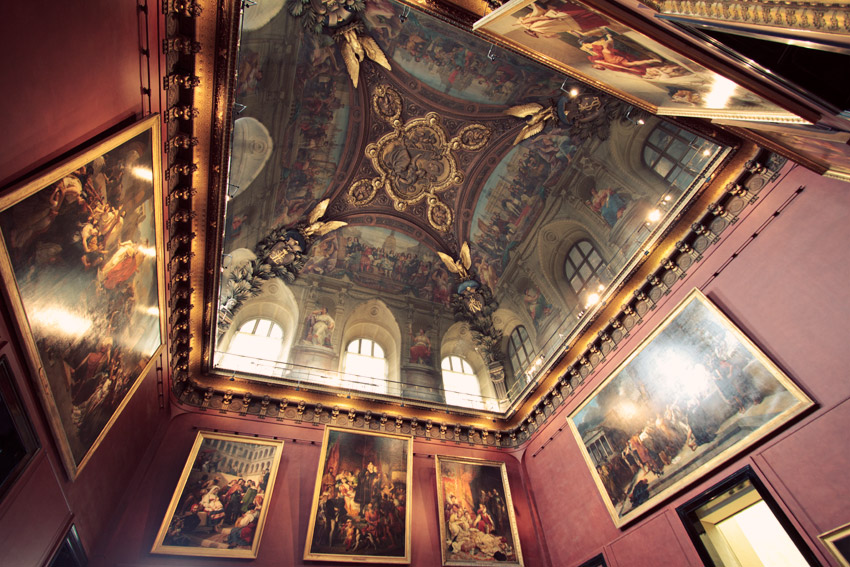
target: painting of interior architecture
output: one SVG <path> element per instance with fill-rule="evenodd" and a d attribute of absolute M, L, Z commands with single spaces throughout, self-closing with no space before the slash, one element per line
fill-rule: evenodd
<path fill-rule="evenodd" d="M 568 420 L 611 516 L 618 527 L 631 521 L 671 494 L 810 408 L 814 403 L 726 317 L 696 288 L 677 307 L 664 321 L 570 416 Z"/>
<path fill-rule="evenodd" d="M 200 431 L 197 436 L 166 513 L 152 549 L 152 553 L 176 555 L 231 558 L 256 558 L 278 470 L 284 441 Z"/>

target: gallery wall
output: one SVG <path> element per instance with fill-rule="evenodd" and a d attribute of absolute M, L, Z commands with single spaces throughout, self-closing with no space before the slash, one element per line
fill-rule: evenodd
<path fill-rule="evenodd" d="M 0 122 L 4 130 L 0 142 L 0 187 L 6 192 L 11 184 L 41 171 L 72 153 L 135 121 L 151 108 L 158 108 L 157 88 L 149 105 L 141 90 L 148 72 L 145 58 L 140 58 L 140 45 L 156 44 L 157 10 L 147 15 L 139 10 L 137 0 L 95 0 L 86 2 L 4 3 L 0 27 L 0 75 L 4 89 L 0 89 Z M 162 361 L 153 364 L 115 424 L 73 483 L 62 465 L 29 367 L 20 348 L 19 334 L 4 303 L 0 320 L 0 356 L 6 355 L 25 408 L 42 447 L 0 503 L 0 546 L 3 565 L 40 565 L 48 558 L 71 523 L 76 524 L 86 549 L 93 549 L 101 537 L 109 533 L 114 514 L 167 413 L 162 406 L 169 401 L 159 396 L 156 368 Z M 154 47 L 151 74 L 155 80 L 158 48 Z"/>
<path fill-rule="evenodd" d="M 602 552 L 609 566 L 620 567 L 647 565 L 702 565 L 674 509 L 746 465 L 751 465 L 824 565 L 838 565 L 817 540 L 818 535 L 850 521 L 846 505 L 850 492 L 844 480 L 850 463 L 845 435 L 850 423 L 847 334 L 848 268 L 845 247 L 850 231 L 846 218 L 850 210 L 850 185 L 812 174 L 800 166 L 789 164 L 772 188 L 761 193 L 759 200 L 687 276 L 650 312 L 605 364 L 598 367 L 526 446 L 523 467 L 538 510 L 552 565 L 574 566 Z M 705 470 L 699 479 L 629 525 L 617 530 L 593 480 L 578 445 L 565 419 L 628 355 L 694 287 L 701 289 L 747 336 L 817 403 L 814 410 L 715 470 Z"/>
<path fill-rule="evenodd" d="M 93 565 L 162 566 L 175 565 L 223 565 L 233 563 L 226 559 L 199 559 L 151 554 L 150 551 L 198 431 L 215 431 L 283 440 L 285 444 L 272 495 L 268 496 L 269 510 L 256 559 L 250 564 L 261 566 L 295 566 L 328 564 L 314 561 L 304 562 L 303 557 L 324 429 L 321 425 L 228 417 L 212 411 L 186 413 L 174 417 L 143 478 L 129 489 L 126 508 L 119 511 L 116 518 L 117 527 L 102 554 L 94 558 Z M 464 456 L 505 462 L 513 500 L 523 556 L 527 565 L 546 565 L 518 457 L 507 452 L 482 449 L 459 443 L 435 440 L 413 442 L 413 484 L 407 495 L 412 513 L 411 566 L 438 567 L 441 563 L 435 459 L 434 455 Z M 389 421 L 387 431 L 392 432 L 393 426 Z"/>

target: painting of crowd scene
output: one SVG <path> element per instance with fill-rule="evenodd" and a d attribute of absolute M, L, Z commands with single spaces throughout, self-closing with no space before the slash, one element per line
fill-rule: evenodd
<path fill-rule="evenodd" d="M 436 254 L 421 243 L 399 232 L 379 227 L 359 227 L 347 226 L 324 237 L 312 245 L 309 259 L 301 274 L 319 274 L 338 278 L 346 275 L 353 281 L 367 288 L 399 295 L 407 294 L 443 305 L 449 305 L 452 278 Z"/>
<path fill-rule="evenodd" d="M 476 565 L 496 563 L 506 565 L 523 565 L 510 491 L 504 463 L 460 458 L 437 456 L 436 461 L 438 484 L 438 504 L 441 515 L 440 526 L 443 565 Z"/>
<path fill-rule="evenodd" d="M 508 265 L 514 249 L 523 241 L 539 216 L 548 195 L 548 188 L 554 186 L 569 166 L 577 150 L 566 133 L 556 128 L 550 133 L 539 135 L 523 142 L 511 151 L 496 167 L 488 179 L 478 199 L 470 227 L 470 234 L 474 263 L 482 282 L 495 289 L 503 272 Z"/>
<path fill-rule="evenodd" d="M 646 36 L 601 14 L 574 0 L 516 0 L 474 24 L 474 28 L 517 47 L 527 49 L 545 56 L 557 66 L 566 67 L 596 81 L 600 81 L 664 110 L 661 114 L 717 117 L 718 111 L 735 112 L 740 116 L 768 114 L 792 118 L 791 114 L 687 58 L 682 57 Z"/>
<path fill-rule="evenodd" d="M 490 44 L 437 19 L 410 9 L 401 4 L 385 0 L 370 0 L 366 5 L 365 17 L 367 28 L 390 59 L 394 69 L 401 68 L 432 88 L 455 98 L 488 104 L 504 105 L 523 97 L 550 96 L 558 91 L 562 80 L 541 66 L 532 66 L 523 58 L 508 51 L 500 50 L 497 59 L 491 61 L 487 56 L 490 48 Z M 399 17 L 406 13 L 404 21 Z"/>
<path fill-rule="evenodd" d="M 412 476 L 412 444 L 407 436 L 354 432 L 328 427 L 325 432 L 304 558 L 337 561 L 392 563 L 410 563 L 410 511 L 408 503 L 408 494 Z"/>
<path fill-rule="evenodd" d="M 616 524 L 620 526 L 647 510 L 663 498 L 777 428 L 812 405 L 807 396 L 698 291 L 694 290 L 665 321 L 590 397 L 569 419 L 593 475 Z"/>
<path fill-rule="evenodd" d="M 19 301 L 13 301 L 18 320 L 32 332 L 25 342 L 34 368 L 39 369 L 40 385 L 68 471 L 73 476 L 122 406 L 161 341 L 157 255 L 158 192 L 159 168 L 158 116 L 138 124 L 5 196 L 0 207 L 0 230 L 4 246 L 2 265 L 7 288 L 19 293 Z"/>
<path fill-rule="evenodd" d="M 151 552 L 165 554 L 238 558 L 256 558 L 283 446 L 283 441 L 265 440 L 205 432 L 199 432 Z"/>

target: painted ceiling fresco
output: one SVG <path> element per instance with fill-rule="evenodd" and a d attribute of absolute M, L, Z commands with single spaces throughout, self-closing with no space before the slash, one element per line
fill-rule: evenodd
<path fill-rule="evenodd" d="M 626 104 L 504 50 L 491 51 L 489 43 L 433 17 L 392 1 L 367 1 L 364 12 L 339 12 L 346 25 L 329 26 L 330 15 L 311 21 L 321 34 L 285 9 L 257 29 L 243 29 L 236 92 L 236 107 L 223 254 L 228 257 L 240 249 L 254 250 L 271 233 L 280 234 L 304 221 L 321 200 L 329 200 L 325 217 L 348 225 L 298 244 L 307 249 L 299 276 L 290 282 L 305 314 L 320 305 L 337 305 L 336 320 L 353 310 L 332 294 L 352 292 L 360 300 L 396 301 L 392 309 L 402 328 L 418 328 L 425 318 L 434 346 L 453 321 L 452 299 L 459 282 L 437 255 L 438 251 L 456 259 L 463 244 L 469 242 L 474 276 L 492 291 L 502 310 L 528 328 L 543 355 L 553 353 L 586 311 L 585 298 L 569 291 L 562 263 L 553 270 L 547 257 L 566 253 L 567 239 L 592 241 L 606 261 L 599 285 L 613 284 L 634 262 L 634 253 L 664 224 L 664 215 L 680 210 L 707 167 L 716 167 L 722 147 L 633 109 Z M 660 217 L 645 220 L 655 208 Z"/>

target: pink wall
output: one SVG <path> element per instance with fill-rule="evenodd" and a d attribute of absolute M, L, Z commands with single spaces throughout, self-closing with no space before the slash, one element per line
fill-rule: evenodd
<path fill-rule="evenodd" d="M 528 443 L 523 464 L 534 498 L 553 565 L 570 567 L 603 551 L 609 566 L 701 565 L 674 508 L 746 465 L 751 464 L 824 565 L 838 565 L 818 542 L 817 535 L 850 521 L 850 489 L 845 481 L 850 463 L 846 433 L 850 427 L 850 396 L 847 308 L 850 273 L 845 246 L 850 237 L 850 185 L 822 178 L 798 166 L 786 166 L 780 179 L 710 252 L 621 345 L 614 356 L 590 375 L 578 392 Z M 706 475 L 698 482 L 623 529 L 616 529 L 598 492 L 576 442 L 566 423 L 567 415 L 653 330 L 682 298 L 697 286 L 817 403 L 817 409 L 747 452 Z"/>
<path fill-rule="evenodd" d="M 285 441 L 282 458 L 257 559 L 252 565 L 298 566 L 323 564 L 302 561 L 319 459 L 323 428 L 307 424 L 227 417 L 214 412 L 180 414 L 172 420 L 147 472 L 138 484 L 133 483 L 127 507 L 120 512 L 117 529 L 103 555 L 96 558 L 95 565 L 165 566 L 170 565 L 226 565 L 233 561 L 221 559 L 195 560 L 149 553 L 197 433 L 199 429 L 276 437 Z M 505 452 L 480 449 L 442 441 L 415 441 L 414 445 L 413 478 L 410 502 L 412 509 L 412 565 L 426 567 L 441 565 L 434 455 L 461 455 L 504 461 L 507 465 L 523 554 L 527 565 L 544 565 L 533 522 L 519 461 Z"/>
<path fill-rule="evenodd" d="M 140 32 L 147 33 L 153 48 L 153 65 L 158 65 L 157 6 L 152 2 L 151 27 L 147 31 L 135 0 L 92 0 L 84 2 L 4 2 L 0 19 L 0 79 L 0 123 L 4 129 L 0 141 L 0 187 L 7 191 L 8 185 L 34 173 L 71 150 L 88 145 L 105 132 L 136 120 L 146 110 L 140 86 L 147 83 L 147 65 L 141 67 Z M 41 565 L 73 520 L 87 549 L 93 549 L 102 536 L 109 533 L 112 520 L 129 483 L 168 412 L 160 409 L 155 371 L 146 376 L 97 452 L 72 484 L 66 476 L 23 355 L 17 347 L 17 331 L 4 308 L 0 320 L 0 353 L 7 356 L 42 447 L 22 476 L 0 503 L 0 549 L 4 550 L 0 564 L 18 566 Z M 159 107 L 155 88 L 152 108 Z M 155 82 L 159 69 L 150 69 Z"/>

